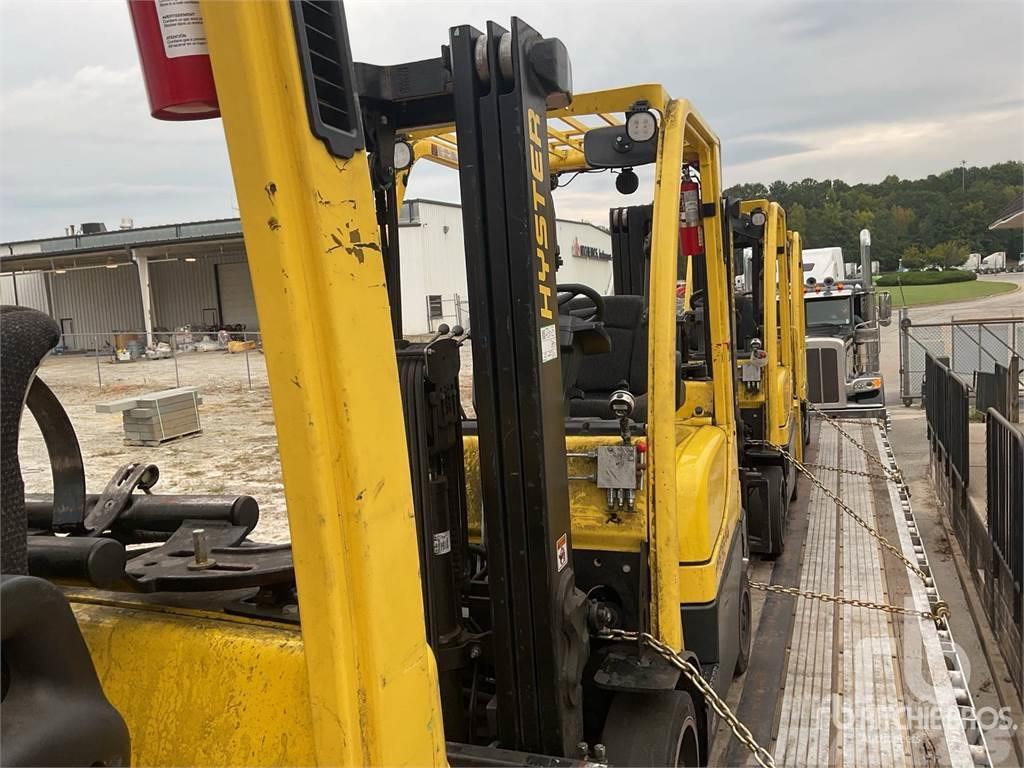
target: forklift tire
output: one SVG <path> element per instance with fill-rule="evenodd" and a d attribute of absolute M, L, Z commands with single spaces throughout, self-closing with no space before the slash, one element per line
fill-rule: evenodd
<path fill-rule="evenodd" d="M 780 556 L 784 551 L 784 542 L 783 537 L 788 507 L 788 502 L 783 469 L 777 466 L 766 466 L 761 470 L 768 483 L 768 512 L 769 534 L 771 546 L 764 554 L 770 559 Z"/>
<path fill-rule="evenodd" d="M 733 676 L 736 678 L 742 675 L 748 668 L 750 657 L 752 637 L 752 607 L 750 590 L 748 581 L 745 577 L 741 596 L 739 620 L 739 648 Z"/>
<path fill-rule="evenodd" d="M 602 734 L 602 741 L 606 748 L 608 764 L 625 767 L 649 766 L 653 768 L 689 768 L 701 765 L 700 744 L 697 715 L 692 697 L 687 691 L 674 690 L 640 693 L 618 691 L 612 700 Z"/>

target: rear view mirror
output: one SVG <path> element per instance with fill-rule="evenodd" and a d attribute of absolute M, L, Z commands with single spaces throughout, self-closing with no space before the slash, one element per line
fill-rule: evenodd
<path fill-rule="evenodd" d="M 879 292 L 876 297 L 877 299 L 877 315 L 878 321 L 881 326 L 889 326 L 891 322 L 892 312 L 891 294 L 888 292 Z"/>
<path fill-rule="evenodd" d="M 584 154 L 587 164 L 593 168 L 629 168 L 652 163 L 657 159 L 657 132 L 647 141 L 634 141 L 630 139 L 624 125 L 590 129 L 584 136 Z"/>

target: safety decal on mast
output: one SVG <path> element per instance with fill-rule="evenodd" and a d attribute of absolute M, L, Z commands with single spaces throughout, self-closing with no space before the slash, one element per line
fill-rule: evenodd
<path fill-rule="evenodd" d="M 558 340 L 557 327 L 554 323 L 540 327 L 540 343 L 541 359 L 542 363 L 546 363 L 558 357 Z"/>
<path fill-rule="evenodd" d="M 556 553 L 557 571 L 561 572 L 568 564 L 569 557 L 568 552 L 568 540 L 567 533 L 563 533 L 558 539 L 556 543 Z"/>

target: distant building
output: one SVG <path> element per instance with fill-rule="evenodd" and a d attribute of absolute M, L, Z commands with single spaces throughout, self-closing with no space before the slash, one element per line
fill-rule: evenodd
<path fill-rule="evenodd" d="M 109 231 L 92 224 L 81 233 L 60 237 L 0 244 L 0 302 L 33 307 L 51 315 L 61 326 L 67 349 L 92 348 L 96 334 L 130 331 L 151 334 L 187 326 L 214 329 L 221 326 L 243 326 L 248 331 L 258 331 L 259 322 L 238 218 Z M 461 210 L 459 205 L 428 200 L 407 200 L 399 213 L 399 231 L 402 259 L 402 294 L 404 334 L 418 335 L 432 332 L 441 323 L 469 325 Z M 582 282 L 605 294 L 612 292 L 611 239 L 606 229 L 587 223 L 557 220 L 557 232 L 563 266 L 558 274 L 559 282 Z"/>
<path fill-rule="evenodd" d="M 998 217 L 989 227 L 990 230 L 1018 229 L 1024 229 L 1024 193 L 1021 193 L 999 213 Z"/>

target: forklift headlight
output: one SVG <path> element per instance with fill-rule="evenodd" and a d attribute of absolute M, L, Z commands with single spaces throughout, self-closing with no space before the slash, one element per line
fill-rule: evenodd
<path fill-rule="evenodd" d="M 765 225 L 766 221 L 766 214 L 760 210 L 756 210 L 751 213 L 751 222 L 754 226 L 761 227 Z"/>
<path fill-rule="evenodd" d="M 629 139 L 634 142 L 641 143 L 650 141 L 655 135 L 657 130 L 657 121 L 655 116 L 650 110 L 643 110 L 628 114 L 626 121 L 626 132 Z"/>
<path fill-rule="evenodd" d="M 397 140 L 394 145 L 394 167 L 396 171 L 401 171 L 405 170 L 411 166 L 413 162 L 414 156 L 413 148 L 409 142 L 402 140 Z"/>

